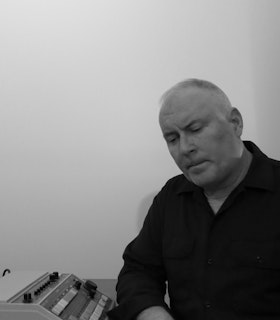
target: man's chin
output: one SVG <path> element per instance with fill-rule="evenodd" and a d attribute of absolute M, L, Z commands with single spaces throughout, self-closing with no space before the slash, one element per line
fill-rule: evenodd
<path fill-rule="evenodd" d="M 205 189 L 211 188 L 210 189 L 214 186 L 213 180 L 208 178 L 204 176 L 205 177 L 194 175 L 193 175 L 187 174 L 189 175 L 185 175 L 188 180 L 197 186 Z"/>

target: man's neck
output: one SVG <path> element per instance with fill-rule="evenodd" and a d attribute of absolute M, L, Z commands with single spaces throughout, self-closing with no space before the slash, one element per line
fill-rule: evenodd
<path fill-rule="evenodd" d="M 246 175 L 250 166 L 252 159 L 252 155 L 244 146 L 242 154 L 240 161 L 230 182 L 226 185 L 219 189 L 213 190 L 204 190 L 204 192 L 208 200 L 220 201 L 223 202 L 227 197 L 244 178 Z"/>

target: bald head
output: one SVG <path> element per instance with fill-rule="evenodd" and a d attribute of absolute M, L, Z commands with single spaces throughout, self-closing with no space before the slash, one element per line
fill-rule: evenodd
<path fill-rule="evenodd" d="M 166 110 L 176 103 L 174 102 L 177 100 L 178 96 L 192 88 L 207 92 L 212 96 L 215 96 L 217 103 L 217 110 L 226 115 L 232 110 L 232 106 L 230 101 L 225 93 L 217 86 L 213 83 L 208 81 L 199 79 L 192 78 L 180 82 L 175 85 L 165 92 L 162 96 L 160 101 L 161 103 L 161 108 Z"/>

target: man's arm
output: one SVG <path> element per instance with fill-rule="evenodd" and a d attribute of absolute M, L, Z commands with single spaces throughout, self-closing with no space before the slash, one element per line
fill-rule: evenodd
<path fill-rule="evenodd" d="M 136 320 L 174 320 L 174 319 L 165 309 L 161 307 L 155 306 L 156 307 L 151 307 L 143 311 L 137 316 Z"/>
<path fill-rule="evenodd" d="M 162 254 L 162 239 L 163 219 L 159 204 L 158 197 L 156 197 L 149 211 L 139 235 L 126 247 L 123 257 L 124 261 L 124 265 L 118 277 L 117 292 L 117 300 L 119 304 L 116 309 L 109 313 L 109 317 L 113 319 L 131 320 L 141 316 L 141 319 L 154 319 L 161 319 L 158 317 L 169 316 L 169 318 L 162 318 L 162 320 L 167 320 L 171 319 L 168 313 L 168 307 L 164 300 L 166 292 L 166 276 Z"/>

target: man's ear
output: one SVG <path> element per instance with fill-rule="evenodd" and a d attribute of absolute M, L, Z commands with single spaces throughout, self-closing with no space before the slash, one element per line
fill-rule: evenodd
<path fill-rule="evenodd" d="M 233 126 L 233 128 L 235 132 L 238 137 L 241 137 L 243 130 L 243 121 L 242 116 L 238 109 L 234 107 L 230 112 L 230 119 L 229 117 L 230 122 Z"/>

